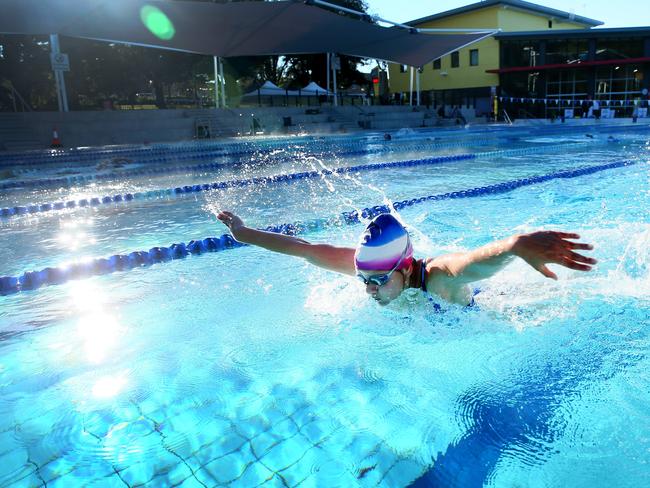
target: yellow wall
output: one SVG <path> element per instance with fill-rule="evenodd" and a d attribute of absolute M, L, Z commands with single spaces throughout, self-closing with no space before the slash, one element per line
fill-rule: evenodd
<path fill-rule="evenodd" d="M 486 73 L 486 70 L 499 69 L 499 42 L 493 38 L 488 38 L 459 50 L 459 68 L 451 68 L 451 55 L 446 55 L 441 60 L 441 69 L 433 71 L 433 63 L 427 63 L 420 76 L 420 91 L 499 86 L 499 75 Z M 588 28 L 584 25 L 570 22 L 561 22 L 544 15 L 504 6 L 494 6 L 416 25 L 420 28 L 473 28 L 482 29 L 499 28 L 504 31 L 557 30 Z M 400 66 L 396 64 L 389 64 L 389 84 L 391 92 L 408 92 L 410 84 L 410 66 L 405 73 L 400 73 Z M 469 51 L 473 49 L 479 49 L 479 66 L 469 66 Z M 553 29 L 548 29 L 548 20 L 553 20 Z M 414 75 L 413 90 L 417 89 Z"/>

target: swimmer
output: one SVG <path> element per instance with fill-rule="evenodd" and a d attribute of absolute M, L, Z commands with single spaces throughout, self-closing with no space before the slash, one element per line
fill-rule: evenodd
<path fill-rule="evenodd" d="M 0 170 L 0 180 L 5 179 L 7 179 L 15 177 L 18 175 L 18 172 L 12 169 L 6 169 L 4 170 Z"/>
<path fill-rule="evenodd" d="M 114 169 L 118 169 L 123 167 L 124 165 L 133 163 L 133 161 L 127 158 L 121 157 L 114 157 L 110 159 L 104 160 L 97 164 L 96 168 L 97 170 Z"/>
<path fill-rule="evenodd" d="M 591 134 L 585 134 L 586 137 L 592 139 L 595 137 Z"/>
<path fill-rule="evenodd" d="M 258 246 L 275 252 L 303 258 L 312 264 L 328 270 L 357 277 L 364 283 L 366 292 L 381 305 L 387 305 L 408 288 L 420 289 L 427 294 L 436 295 L 449 302 L 464 305 L 472 305 L 473 299 L 469 283 L 490 278 L 518 256 L 544 276 L 556 280 L 557 275 L 546 266 L 551 262 L 574 270 L 590 271 L 597 260 L 579 254 L 576 250 L 593 250 L 593 245 L 572 241 L 580 238 L 578 234 L 552 231 L 542 231 L 515 235 L 470 251 L 443 255 L 433 258 L 415 259 L 409 233 L 393 214 L 383 214 L 372 219 L 365 229 L 356 248 L 338 247 L 326 244 L 313 244 L 300 238 L 258 230 L 246 226 L 240 217 L 228 211 L 221 211 L 216 217 L 230 229 L 233 237 L 240 242 Z"/>
<path fill-rule="evenodd" d="M 392 139 L 392 138 L 391 134 L 387 133 L 386 132 L 383 136 L 384 140 L 388 140 L 387 141 Z"/>

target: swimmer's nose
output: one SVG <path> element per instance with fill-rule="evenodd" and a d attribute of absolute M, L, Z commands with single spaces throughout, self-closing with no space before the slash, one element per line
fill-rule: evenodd
<path fill-rule="evenodd" d="M 374 283 L 370 283 L 366 285 L 366 293 L 373 295 L 377 293 L 379 287 L 375 284 Z"/>

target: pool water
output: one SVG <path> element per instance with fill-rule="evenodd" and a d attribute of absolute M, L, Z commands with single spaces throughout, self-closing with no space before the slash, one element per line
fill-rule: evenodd
<path fill-rule="evenodd" d="M 482 284 L 474 310 L 444 304 L 440 313 L 418 292 L 407 293 L 385 308 L 373 303 L 356 280 L 319 269 L 297 259 L 246 246 L 0 296 L 0 486 L 387 486 L 531 486 L 639 487 L 650 483 L 650 377 L 648 373 L 650 344 L 650 130 L 619 131 L 612 143 L 603 132 L 583 146 L 583 134 L 474 131 L 462 146 L 416 149 L 431 142 L 431 133 L 415 133 L 401 141 L 355 138 L 354 143 L 374 148 L 391 143 L 392 151 L 341 156 L 306 139 L 301 147 L 277 145 L 280 158 L 260 163 L 254 154 L 221 158 L 224 167 L 213 171 L 140 176 L 62 187 L 2 190 L 0 208 L 265 175 L 448 155 L 524 149 L 522 154 L 487 155 L 470 160 L 331 175 L 286 183 L 255 185 L 0 219 L 0 277 L 70 262 L 220 235 L 228 231 L 214 217 L 219 208 L 234 211 L 252 226 L 330 218 L 350 210 L 618 161 L 635 163 L 586 175 L 556 179 L 497 194 L 423 202 L 399 210 L 411 233 L 417 257 L 467 250 L 510 235 L 545 228 L 576 232 L 595 246 L 596 268 L 587 274 L 551 266 L 561 279 L 550 281 L 519 260 Z M 364 225 L 323 225 L 300 236 L 311 241 L 353 246 Z M 68 163 L 65 171 L 81 174 L 93 170 L 87 163 Z M 57 176 L 61 168 L 43 164 L 37 177 Z"/>

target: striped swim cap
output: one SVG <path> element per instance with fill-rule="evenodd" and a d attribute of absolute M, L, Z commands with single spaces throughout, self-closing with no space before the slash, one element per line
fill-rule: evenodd
<path fill-rule="evenodd" d="M 361 236 L 355 254 L 355 268 L 362 271 L 371 270 L 386 270 L 407 268 L 413 260 L 413 250 L 408 232 L 400 222 L 391 214 L 382 214 L 372 219 Z"/>

